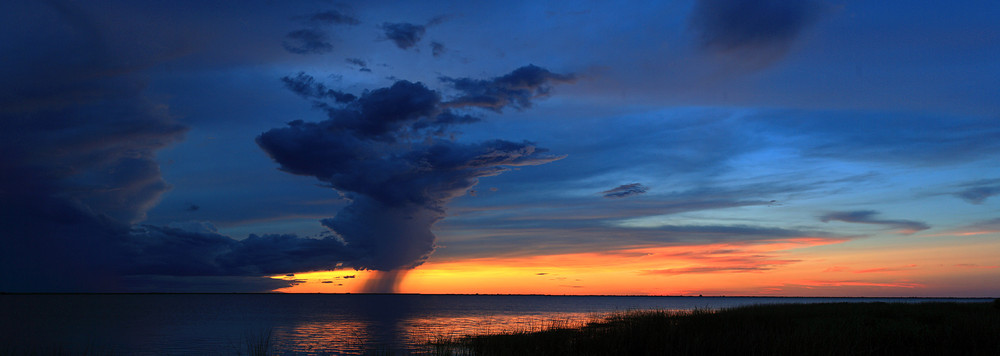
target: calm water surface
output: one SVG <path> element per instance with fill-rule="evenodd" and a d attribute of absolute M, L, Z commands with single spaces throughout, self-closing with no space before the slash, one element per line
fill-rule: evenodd
<path fill-rule="evenodd" d="M 535 330 L 555 326 L 577 326 L 602 314 L 635 309 L 690 310 L 696 308 L 722 308 L 750 304 L 844 302 L 911 302 L 936 301 L 983 302 L 983 299 L 820 298 L 537 296 L 381 295 L 243 294 L 142 294 L 136 295 L 0 295 L 0 353 L 61 351 L 71 353 L 89 351 L 147 355 L 182 354 L 234 355 L 245 353 L 245 341 L 261 340 L 269 331 L 272 348 L 280 354 L 306 355 L 315 354 L 360 354 L 372 349 L 419 353 L 425 343 L 435 338 L 512 330 Z"/>

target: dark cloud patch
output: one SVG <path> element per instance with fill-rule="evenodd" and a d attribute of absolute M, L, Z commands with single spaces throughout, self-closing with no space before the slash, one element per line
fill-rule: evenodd
<path fill-rule="evenodd" d="M 955 194 L 957 196 L 973 204 L 981 204 L 988 198 L 1000 194 L 1000 185 L 996 186 L 984 186 L 968 188 Z"/>
<path fill-rule="evenodd" d="M 987 180 L 982 180 L 960 185 L 961 190 L 952 194 L 973 204 L 981 204 L 989 198 L 993 196 L 1000 195 L 1000 179 L 991 179 Z"/>
<path fill-rule="evenodd" d="M 772 47 L 785 47 L 818 18 L 822 10 L 821 3 L 811 0 L 698 0 L 691 15 L 690 24 L 699 37 L 701 45 L 709 49 L 725 51 L 749 48 Z"/>
<path fill-rule="evenodd" d="M 414 47 L 422 38 L 426 31 L 426 27 L 422 25 L 417 25 L 409 23 L 383 23 L 380 27 L 383 31 L 384 36 L 395 43 L 398 48 L 405 50 Z"/>
<path fill-rule="evenodd" d="M 649 188 L 639 183 L 632 183 L 619 186 L 615 188 L 601 192 L 605 198 L 622 198 L 640 195 L 646 193 Z"/>
<path fill-rule="evenodd" d="M 428 27 L 439 25 L 451 19 L 453 15 L 444 14 L 446 15 L 440 15 L 435 17 L 428 21 L 429 22 L 425 25 Z"/>
<path fill-rule="evenodd" d="M 432 55 L 435 57 L 439 57 L 443 55 L 447 50 L 444 44 L 435 41 L 431 43 Z"/>
<path fill-rule="evenodd" d="M 314 29 L 301 29 L 290 32 L 285 36 L 286 40 L 282 41 L 282 45 L 284 49 L 291 53 L 298 54 L 323 54 L 332 51 L 334 47 L 330 42 L 326 33 L 320 30 Z"/>
<path fill-rule="evenodd" d="M 315 25 L 357 25 L 361 23 L 361 21 L 352 16 L 336 10 L 329 10 L 325 11 L 321 11 L 310 15 L 295 17 L 298 19 L 308 24 Z"/>
<path fill-rule="evenodd" d="M 367 62 L 361 59 L 357 58 L 349 58 L 345 59 L 348 63 L 361 67 L 367 67 Z"/>
<path fill-rule="evenodd" d="M 690 26 L 697 37 L 697 42 L 702 50 L 731 59 L 729 66 L 754 70 L 768 66 L 783 57 L 800 34 L 817 20 L 823 11 L 823 5 L 818 0 L 697 0 L 689 21 Z"/>
<path fill-rule="evenodd" d="M 921 222 L 909 220 L 902 220 L 880 219 L 876 218 L 879 212 L 868 210 L 862 210 L 858 211 L 832 212 L 824 215 L 819 218 L 822 222 L 838 221 L 852 223 L 856 223 L 880 225 L 885 225 L 900 230 L 901 233 L 910 234 L 931 228 L 926 224 Z"/>
<path fill-rule="evenodd" d="M 330 25 L 357 25 L 361 23 L 358 19 L 354 17 L 337 10 L 327 10 L 318 12 L 308 15 L 293 17 L 308 27 L 295 30 L 286 34 L 285 39 L 282 43 L 283 48 L 290 53 L 306 55 L 307 54 L 322 54 L 331 52 L 334 47 L 327 33 L 323 28 Z"/>
<path fill-rule="evenodd" d="M 322 103 L 322 100 L 331 99 L 336 103 L 344 103 L 351 102 L 357 99 L 355 95 L 330 89 L 323 84 L 316 81 L 313 77 L 308 75 L 303 72 L 299 72 L 295 77 L 285 76 L 280 79 L 288 89 L 304 98 L 318 100 Z"/>
<path fill-rule="evenodd" d="M 475 143 L 459 143 L 445 137 L 451 126 L 478 121 L 476 117 L 454 113 L 442 100 L 442 95 L 418 82 L 398 81 L 390 87 L 367 91 L 354 101 L 346 103 L 329 102 L 332 98 L 326 95 L 327 105 L 321 107 L 329 119 L 318 122 L 291 121 L 288 127 L 272 129 L 258 136 L 257 143 L 286 172 L 314 177 L 347 196 L 352 202 L 332 218 L 322 220 L 322 224 L 335 232 L 349 250 L 359 254 L 346 261 L 340 249 L 333 249 L 328 262 L 342 262 L 353 267 L 381 271 L 366 288 L 370 291 L 391 291 L 403 275 L 403 271 L 421 264 L 434 249 L 435 237 L 430 228 L 445 216 L 445 205 L 452 199 L 464 194 L 477 184 L 479 178 L 497 175 L 513 167 L 544 164 L 561 158 L 531 143 L 494 140 Z M 310 83 L 306 87 L 316 87 L 311 81 L 303 79 L 296 81 Z M 318 95 L 303 95 L 310 98 L 323 99 Z"/>
<path fill-rule="evenodd" d="M 368 63 L 365 61 L 361 59 L 357 58 L 347 58 L 346 61 L 348 63 L 357 66 L 359 71 L 364 72 L 371 72 L 372 70 L 368 67 Z"/>
<path fill-rule="evenodd" d="M 573 75 L 556 74 L 537 66 L 529 65 L 520 68 L 506 75 L 487 80 L 464 78 L 457 78 L 441 77 L 440 79 L 460 92 L 460 96 L 443 104 L 447 107 L 478 107 L 500 112 L 507 106 L 519 110 L 530 108 L 534 99 L 548 96 L 552 85 L 558 83 L 570 83 L 576 79 Z"/>

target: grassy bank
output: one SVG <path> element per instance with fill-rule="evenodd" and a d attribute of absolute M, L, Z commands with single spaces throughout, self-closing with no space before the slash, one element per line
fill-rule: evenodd
<path fill-rule="evenodd" d="M 579 328 L 469 336 L 435 343 L 438 354 L 507 355 L 1000 355 L 1000 310 L 995 303 L 845 303 L 765 305 L 748 306 L 712 311 L 677 312 L 659 311 L 638 311 L 616 314 Z"/>

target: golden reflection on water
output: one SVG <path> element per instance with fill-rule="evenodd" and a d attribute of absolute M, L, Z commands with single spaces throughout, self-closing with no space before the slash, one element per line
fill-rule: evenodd
<path fill-rule="evenodd" d="M 588 313 L 551 313 L 547 314 L 521 315 L 493 315 L 457 317 L 436 317 L 412 318 L 403 322 L 409 341 L 417 343 L 424 343 L 442 338 L 453 338 L 467 335 L 490 334 L 505 332 L 528 331 L 538 331 L 558 327 L 577 327 L 582 326 L 591 320 L 596 319 L 599 315 Z"/>
<path fill-rule="evenodd" d="M 418 352 L 426 349 L 429 342 L 468 335 L 488 334 L 517 331 L 537 331 L 557 327 L 579 327 L 590 321 L 601 318 L 600 314 L 575 312 L 515 315 L 443 316 L 417 317 L 405 318 L 394 321 L 333 320 L 303 322 L 287 328 L 279 328 L 273 331 L 273 344 L 276 349 L 295 354 L 326 354 L 359 355 L 379 351 L 403 351 Z"/>
<path fill-rule="evenodd" d="M 333 353 L 347 355 L 353 355 L 362 354 L 365 348 L 372 338 L 369 334 L 369 324 L 361 321 L 351 320 L 335 320 L 333 321 L 317 321 L 300 323 L 288 329 L 282 328 L 274 331 L 274 345 L 276 349 L 285 352 L 300 354 L 326 354 Z"/>

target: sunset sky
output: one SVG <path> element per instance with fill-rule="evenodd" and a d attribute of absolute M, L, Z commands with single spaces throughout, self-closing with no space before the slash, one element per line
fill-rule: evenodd
<path fill-rule="evenodd" d="M 345 292 L 1000 297 L 1000 2 L 705 0 L 614 2 L 467 1 L 13 1 L 0 5 L 0 245 L 0 292 Z"/>

